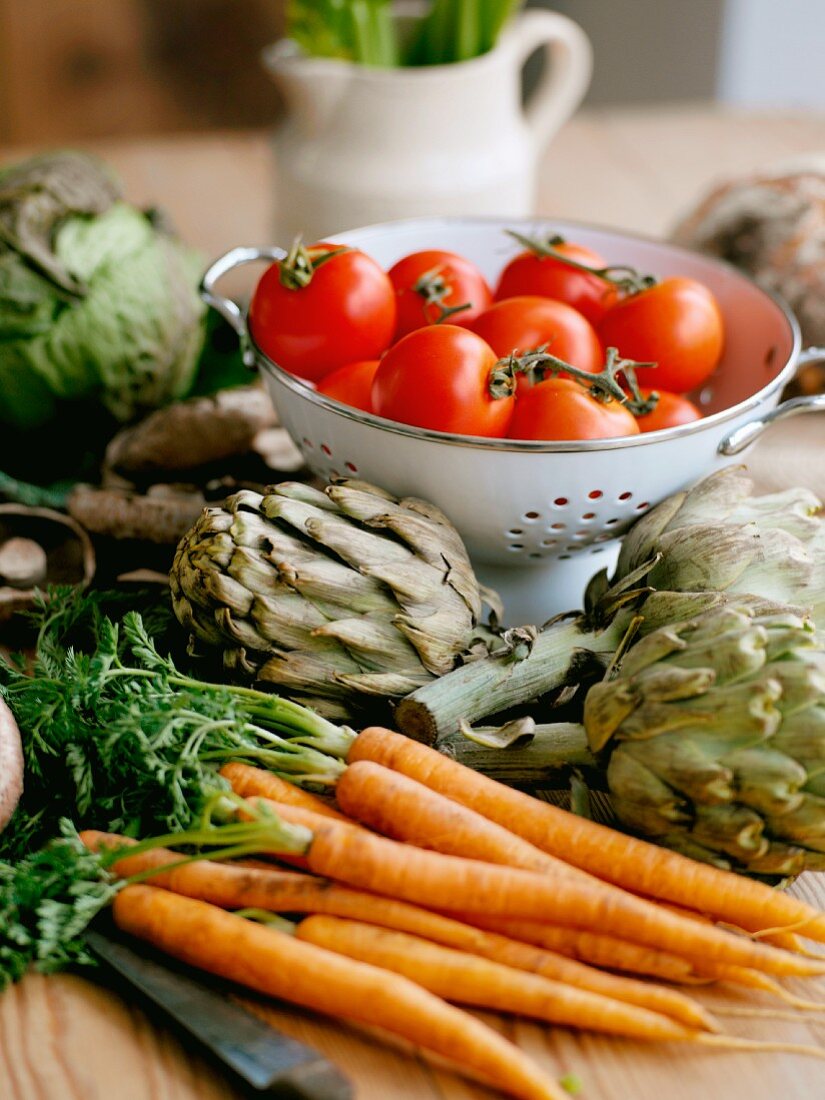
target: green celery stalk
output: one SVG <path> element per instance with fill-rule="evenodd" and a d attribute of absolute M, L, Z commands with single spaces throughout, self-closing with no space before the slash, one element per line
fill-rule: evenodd
<path fill-rule="evenodd" d="M 288 0 L 286 12 L 286 32 L 309 56 L 339 58 L 366 65 L 392 67 L 398 64 L 398 54 L 390 0 Z"/>
<path fill-rule="evenodd" d="M 522 5 L 523 0 L 479 0 L 482 28 L 481 35 L 480 52 L 486 52 L 494 47 L 502 30 L 507 22 Z"/>
<path fill-rule="evenodd" d="M 392 67 L 398 64 L 391 13 L 388 0 L 351 0 L 350 13 L 354 51 L 354 60 L 364 65 L 378 67 Z"/>
<path fill-rule="evenodd" d="M 451 60 L 456 61 L 467 60 L 477 56 L 482 52 L 481 43 L 482 35 L 481 0 L 458 0 L 455 17 L 456 21 L 454 42 L 451 51 L 452 55 Z"/>
<path fill-rule="evenodd" d="M 433 0 L 427 14 L 420 23 L 405 56 L 401 59 L 391 0 L 287 0 L 287 33 L 311 56 L 339 58 L 374 67 L 419 66 L 446 64 L 474 58 L 493 48 L 506 22 L 521 5 L 522 0 Z"/>

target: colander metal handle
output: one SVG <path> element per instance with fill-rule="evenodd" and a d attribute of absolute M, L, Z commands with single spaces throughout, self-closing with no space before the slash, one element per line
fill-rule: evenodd
<path fill-rule="evenodd" d="M 246 366 L 251 367 L 255 366 L 255 354 L 250 344 L 244 309 L 232 299 L 218 293 L 216 287 L 219 280 L 236 268 L 255 262 L 267 261 L 272 262 L 284 259 L 288 253 L 278 246 L 260 247 L 240 246 L 232 249 L 213 261 L 203 276 L 200 285 L 200 294 L 203 300 L 217 311 L 231 326 L 239 336 L 243 360 Z"/>
<path fill-rule="evenodd" d="M 737 428 L 726 436 L 718 446 L 719 453 L 725 456 L 735 456 L 743 451 L 759 438 L 766 429 L 776 422 L 798 415 L 816 412 L 825 412 L 825 394 L 793 398 L 780 404 L 772 410 Z M 810 364 L 825 361 L 825 348 L 813 348 L 804 349 L 799 358 L 798 369 Z"/>

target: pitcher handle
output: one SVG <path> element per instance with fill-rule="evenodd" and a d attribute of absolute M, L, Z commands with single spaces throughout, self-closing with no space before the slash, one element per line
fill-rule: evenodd
<path fill-rule="evenodd" d="M 221 315 L 239 336 L 243 361 L 247 367 L 255 366 L 254 352 L 249 343 L 249 336 L 244 312 L 238 303 L 217 292 L 217 282 L 235 268 L 254 262 L 283 260 L 287 254 L 285 250 L 277 246 L 265 247 L 251 247 L 239 246 L 228 251 L 212 262 L 204 274 L 199 288 L 201 298 Z"/>
<path fill-rule="evenodd" d="M 796 397 L 781 403 L 771 411 L 743 424 L 723 438 L 718 447 L 718 452 L 725 456 L 737 455 L 754 443 L 772 424 L 790 417 L 817 412 L 825 412 L 825 393 L 812 396 Z M 800 354 L 797 366 L 797 371 L 810 363 L 825 362 L 825 348 L 809 347 Z"/>
<path fill-rule="evenodd" d="M 586 34 L 574 21 L 559 13 L 532 10 L 523 13 L 513 21 L 509 34 L 522 66 L 537 48 L 543 47 L 545 55 L 545 70 L 537 86 L 529 97 L 525 107 L 526 120 L 533 135 L 536 148 L 541 149 L 576 109 L 585 95 L 591 79 L 593 64 L 592 47 Z"/>

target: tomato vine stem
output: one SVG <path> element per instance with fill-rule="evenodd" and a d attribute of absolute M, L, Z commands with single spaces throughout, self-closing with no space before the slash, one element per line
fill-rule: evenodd
<path fill-rule="evenodd" d="M 428 306 L 435 306 L 439 312 L 437 317 L 433 323 L 440 324 L 446 321 L 449 317 L 472 308 L 472 301 L 453 306 L 446 306 L 443 301 L 451 293 L 452 288 L 445 278 L 442 266 L 436 266 L 421 275 L 412 288 L 417 293 L 424 299 L 422 307 L 425 319 L 429 321 Z"/>
<path fill-rule="evenodd" d="M 565 238 L 557 234 L 549 235 L 543 240 L 525 235 L 513 230 L 506 230 L 507 234 L 537 256 L 555 259 L 559 262 L 574 269 L 596 277 L 609 284 L 621 293 L 629 296 L 639 293 L 656 285 L 657 281 L 656 276 L 640 274 L 635 268 L 628 265 L 608 265 L 600 268 L 590 266 L 574 259 L 558 251 L 556 246 L 566 243 Z"/>
<path fill-rule="evenodd" d="M 349 250 L 348 246 L 333 248 L 304 245 L 301 234 L 294 239 L 286 258 L 278 263 L 281 284 L 288 289 L 296 290 L 304 288 L 309 285 L 316 270 L 330 259 Z"/>
<path fill-rule="evenodd" d="M 514 353 L 498 362 L 490 373 L 490 392 L 493 397 L 508 396 L 514 389 L 505 390 L 506 380 L 510 378 L 512 387 L 518 374 L 524 374 L 535 380 L 541 380 L 547 375 L 557 376 L 563 373 L 587 389 L 595 399 L 608 403 L 615 400 L 624 405 L 637 417 L 653 412 L 660 397 L 655 391 L 646 397 L 640 392 L 635 369 L 655 367 L 656 363 L 642 363 L 621 357 L 616 347 L 609 347 L 606 351 L 605 364 L 600 372 L 586 371 L 550 354 L 545 344 L 520 356 Z M 618 381 L 621 374 L 626 388 Z"/>

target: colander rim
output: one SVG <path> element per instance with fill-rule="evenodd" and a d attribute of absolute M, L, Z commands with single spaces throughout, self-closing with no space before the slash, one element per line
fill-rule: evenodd
<path fill-rule="evenodd" d="M 456 434 L 407 425 L 348 406 L 315 390 L 306 382 L 277 365 L 258 347 L 247 322 L 246 332 L 257 363 L 279 383 L 301 399 L 351 421 L 391 434 L 459 447 L 480 449 L 486 452 L 557 453 L 608 451 L 632 447 L 644 447 L 709 431 L 758 409 L 793 378 L 802 346 L 801 330 L 795 315 L 780 295 L 761 286 L 729 262 L 713 257 L 702 255 L 704 261 L 722 269 L 748 284 L 778 308 L 790 330 L 792 346 L 785 364 L 771 381 L 743 401 L 693 422 L 639 435 L 608 439 L 544 441 L 507 439 Z M 643 233 L 624 231 L 590 222 L 542 217 L 503 219 L 499 216 L 449 217 L 424 216 L 370 224 L 325 237 L 332 242 L 342 241 L 354 234 L 427 225 L 431 227 L 499 224 L 506 219 L 508 225 L 539 225 L 551 223 L 554 227 L 593 230 L 658 246 L 695 260 L 698 254 Z"/>

